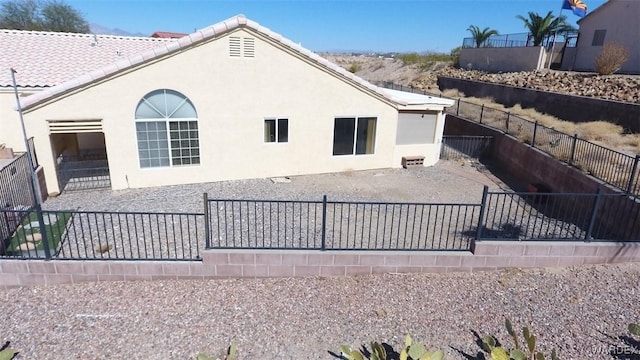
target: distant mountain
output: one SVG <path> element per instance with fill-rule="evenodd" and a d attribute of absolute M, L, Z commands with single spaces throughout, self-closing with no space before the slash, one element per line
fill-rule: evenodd
<path fill-rule="evenodd" d="M 90 23 L 90 29 L 91 33 L 96 34 L 105 35 L 128 36 L 147 37 L 151 35 L 149 34 L 136 33 L 132 33 L 116 28 L 108 28 L 104 26 L 98 24 Z"/>

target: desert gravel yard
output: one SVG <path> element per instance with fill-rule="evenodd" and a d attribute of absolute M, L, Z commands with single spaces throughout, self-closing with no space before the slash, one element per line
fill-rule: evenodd
<path fill-rule="evenodd" d="M 510 346 L 503 324 L 506 315 L 518 326 L 529 325 L 537 337 L 540 349 L 548 353 L 554 346 L 562 359 L 637 359 L 640 354 L 639 343 L 628 340 L 627 323 L 640 320 L 640 263 L 629 264 L 538 270 L 510 270 L 482 273 L 410 274 L 394 274 L 341 278 L 303 278 L 129 282 L 113 282 L 52 286 L 38 286 L 0 290 L 0 339 L 11 341 L 12 346 L 21 352 L 22 359 L 192 359 L 200 351 L 220 355 L 231 341 L 237 342 L 240 359 L 334 359 L 327 351 L 336 351 L 341 343 L 357 347 L 372 340 L 385 341 L 398 347 L 408 331 L 417 340 L 444 350 L 448 359 L 481 359 L 473 333 L 491 333 Z M 627 355 L 610 356 L 609 350 Z"/>
<path fill-rule="evenodd" d="M 9 341 L 23 359 L 193 359 L 199 351 L 220 356 L 231 341 L 237 342 L 240 359 L 333 359 L 329 351 L 336 351 L 342 343 L 357 347 L 375 340 L 401 346 L 405 333 L 411 333 L 415 340 L 445 351 L 447 359 L 483 359 L 473 333 L 491 333 L 510 346 L 503 324 L 506 315 L 518 327 L 528 324 L 538 339 L 539 349 L 549 353 L 554 346 L 562 359 L 640 359 L 640 343 L 628 337 L 627 323 L 640 321 L 640 263 L 587 266 L 564 269 L 509 270 L 481 273 L 414 274 L 390 274 L 341 278 L 314 277 L 302 278 L 83 283 L 79 284 L 0 289 L 0 340 Z M 115 191 L 69 192 L 45 202 L 46 209 L 202 212 L 202 193 L 206 191 L 211 198 L 317 200 L 325 193 L 333 200 L 440 202 L 480 203 L 483 184 L 495 190 L 509 188 L 486 170 L 454 162 L 440 162 L 437 166 L 409 171 L 398 169 L 293 177 L 289 183 L 275 183 L 267 179 Z"/>
<path fill-rule="evenodd" d="M 44 208 L 51 210 L 180 212 L 203 212 L 203 193 L 208 192 L 209 198 L 232 199 L 290 200 L 308 201 L 321 200 L 323 195 L 327 195 L 330 200 L 339 201 L 440 202 L 467 202 L 480 203 L 483 184 L 495 189 L 506 186 L 487 170 L 479 171 L 470 161 L 440 161 L 436 166 L 410 169 L 386 169 L 289 177 L 291 182 L 274 182 L 269 179 L 243 180 L 113 191 L 105 190 L 66 192 L 56 198 L 51 198 L 45 202 Z"/>

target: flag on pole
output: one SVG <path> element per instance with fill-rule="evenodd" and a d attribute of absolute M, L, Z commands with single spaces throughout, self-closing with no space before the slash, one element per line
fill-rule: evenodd
<path fill-rule="evenodd" d="M 587 7 L 585 3 L 583 1 L 579 0 L 563 0 L 562 10 L 563 9 L 567 9 L 572 10 L 574 14 L 581 18 L 585 16 L 587 12 Z"/>

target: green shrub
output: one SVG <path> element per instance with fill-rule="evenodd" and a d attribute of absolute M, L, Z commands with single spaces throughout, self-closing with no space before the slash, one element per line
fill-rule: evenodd
<path fill-rule="evenodd" d="M 361 70 L 362 67 L 361 64 L 353 62 L 348 69 L 349 72 L 354 73 L 355 73 Z"/>

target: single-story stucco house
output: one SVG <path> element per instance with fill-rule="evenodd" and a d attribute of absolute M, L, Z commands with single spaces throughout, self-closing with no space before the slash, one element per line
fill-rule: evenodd
<path fill-rule="evenodd" d="M 112 189 L 118 189 L 383 168 L 400 167 L 403 157 L 422 156 L 426 167 L 438 161 L 444 125 L 444 108 L 454 104 L 452 100 L 379 88 L 257 23 L 239 15 L 178 39 L 162 38 L 133 38 L 2 30 L 2 41 L 15 37 L 13 48 L 25 43 L 25 38 L 46 38 L 45 45 L 33 48 L 31 53 L 5 46 L 12 55 L 4 56 L 0 69 L 0 142 L 19 150 L 24 146 L 10 75 L 10 67 L 15 69 L 28 136 L 33 136 L 39 163 L 43 166 L 49 193 L 61 191 L 58 169 L 68 156 L 106 161 Z M 41 84 L 38 75 L 50 83 Z"/>

